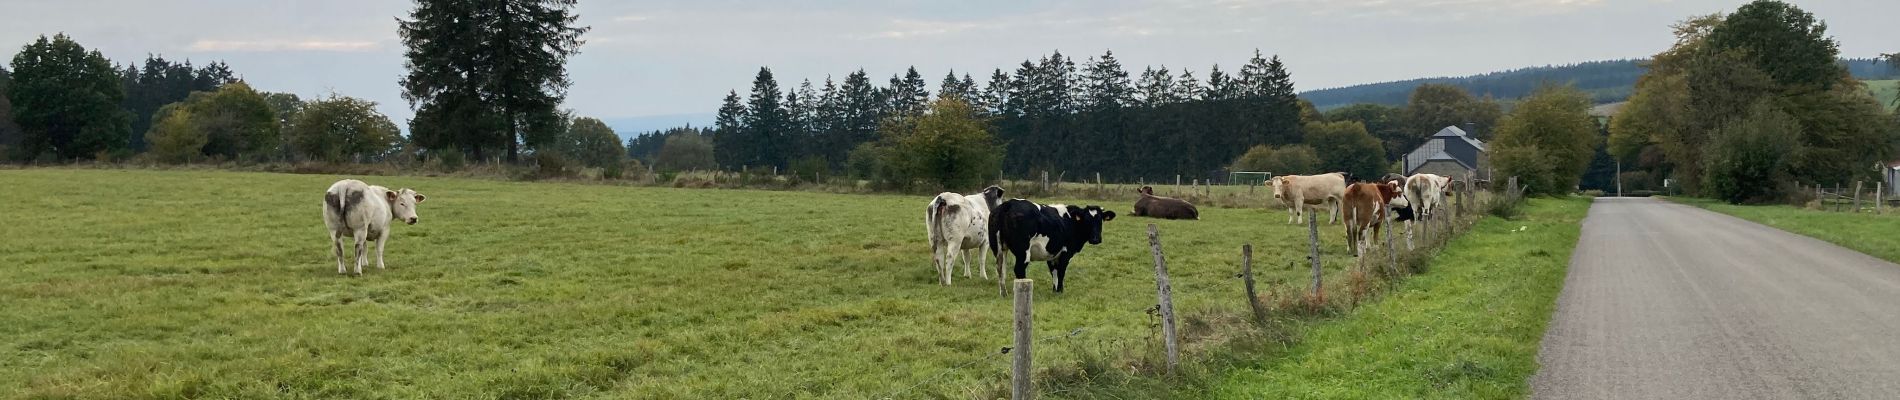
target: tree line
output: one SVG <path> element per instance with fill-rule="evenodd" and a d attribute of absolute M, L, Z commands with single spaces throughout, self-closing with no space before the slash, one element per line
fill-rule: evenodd
<path fill-rule="evenodd" d="M 1651 58 L 1630 102 L 1611 123 L 1610 152 L 1625 165 L 1625 185 L 1658 188 L 1666 177 L 1685 192 L 1736 202 L 1804 201 L 1796 185 L 1837 185 L 1878 178 L 1876 165 L 1891 159 L 1900 140 L 1900 123 L 1838 62 L 1838 43 L 1826 34 L 1826 23 L 1790 3 L 1768 0 L 1756 0 L 1730 13 L 1694 17 L 1675 25 L 1676 44 Z"/>
<path fill-rule="evenodd" d="M 723 168 L 759 167 L 788 169 L 794 163 L 843 172 L 868 172 L 870 145 L 880 137 L 880 128 L 924 114 L 934 100 L 954 100 L 968 107 L 1002 145 L 1004 155 L 999 172 L 1022 174 L 1034 171 L 1081 174 L 1098 172 L 1112 179 L 1158 178 L 1185 173 L 1193 177 L 1222 169 L 1253 144 L 1295 144 L 1302 140 L 1301 104 L 1295 95 L 1292 78 L 1278 58 L 1257 54 L 1232 75 L 1212 65 L 1203 80 L 1193 71 L 1151 66 L 1132 76 L 1111 51 L 1079 62 L 1059 52 L 1023 62 L 1014 70 L 994 69 L 984 81 L 952 71 L 939 79 L 933 95 L 924 76 L 913 67 L 878 86 L 863 69 L 847 74 L 841 82 L 828 77 L 819 84 L 806 79 L 784 90 L 769 66 L 759 70 L 748 93 L 727 92 L 711 134 L 717 164 Z"/>

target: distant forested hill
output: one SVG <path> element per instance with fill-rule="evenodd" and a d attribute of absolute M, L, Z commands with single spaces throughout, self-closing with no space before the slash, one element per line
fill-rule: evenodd
<path fill-rule="evenodd" d="M 1639 60 L 1611 60 L 1578 63 L 1569 65 L 1533 67 L 1461 77 L 1440 77 L 1358 85 L 1304 92 L 1299 95 L 1322 110 L 1358 103 L 1371 103 L 1389 105 L 1403 105 L 1414 88 L 1422 84 L 1435 83 L 1449 84 L 1463 88 L 1478 96 L 1490 96 L 1501 99 L 1513 99 L 1527 95 L 1542 83 L 1574 83 L 1579 88 L 1591 94 L 1599 104 L 1625 100 L 1631 94 L 1635 81 L 1645 72 Z M 1894 79 L 1900 75 L 1886 63 L 1868 59 L 1847 59 L 1842 62 L 1853 75 L 1861 79 Z"/>

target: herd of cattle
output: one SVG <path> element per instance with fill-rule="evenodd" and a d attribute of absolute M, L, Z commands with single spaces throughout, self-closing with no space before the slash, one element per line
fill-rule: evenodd
<path fill-rule="evenodd" d="M 995 255 L 999 272 L 1005 252 L 1014 258 L 1013 271 L 1016 278 L 1023 278 L 1030 261 L 1045 261 L 1055 280 L 1053 291 L 1062 292 L 1069 263 L 1087 244 L 1101 245 L 1103 224 L 1114 219 L 1117 214 L 1094 205 L 1040 204 L 1023 199 L 1003 199 L 1004 189 L 993 185 L 975 194 L 941 193 L 928 202 L 925 222 L 940 285 L 951 285 L 954 269 L 961 260 L 964 278 L 972 277 L 972 257 L 982 278 L 989 280 L 986 255 Z M 1344 217 L 1348 247 L 1356 256 L 1364 255 L 1367 240 L 1377 237 L 1386 221 L 1405 222 L 1407 247 L 1412 248 L 1412 220 L 1432 216 L 1451 194 L 1451 178 L 1434 174 L 1388 175 L 1371 182 L 1356 182 L 1346 173 L 1276 176 L 1270 182 L 1274 198 L 1289 209 L 1289 223 L 1304 223 L 1306 218 L 1318 218 L 1308 213 L 1324 209 L 1335 224 Z M 1184 200 L 1154 195 L 1152 187 L 1140 187 L 1132 215 L 1169 219 L 1200 219 L 1197 207 Z"/>
<path fill-rule="evenodd" d="M 941 285 L 950 285 L 954 268 L 961 259 L 965 278 L 972 277 L 971 251 L 983 279 L 989 279 L 987 255 L 994 255 L 1000 271 L 1005 252 L 1014 257 L 1014 277 L 1023 279 L 1030 261 L 1045 261 L 1055 280 L 1053 291 L 1062 292 L 1069 262 L 1087 246 L 1102 244 L 1103 223 L 1116 219 L 1116 213 L 1095 205 L 1040 204 L 1024 199 L 1005 199 L 1002 187 L 991 186 L 975 194 L 941 193 L 928 202 L 925 223 Z M 1429 217 L 1445 202 L 1451 191 L 1450 178 L 1433 174 L 1389 175 L 1372 182 L 1356 182 L 1346 173 L 1278 176 L 1271 179 L 1272 197 L 1289 208 L 1289 223 L 1303 223 L 1312 211 L 1325 209 L 1334 224 L 1344 217 L 1348 247 L 1357 255 L 1364 255 L 1364 241 L 1379 234 L 1386 221 L 1406 222 L 1406 243 L 1410 249 L 1414 216 Z M 349 273 L 344 260 L 344 238 L 354 239 L 355 273 L 360 275 L 367 261 L 367 244 L 375 243 L 377 268 L 384 268 L 383 252 L 392 222 L 401 221 L 412 225 L 418 222 L 417 207 L 426 197 L 408 188 L 392 190 L 348 178 L 334 183 L 325 193 L 323 211 L 339 273 Z M 1142 186 L 1133 207 L 1133 215 L 1169 219 L 1199 220 L 1198 208 L 1185 200 L 1155 195 L 1151 187 Z"/>

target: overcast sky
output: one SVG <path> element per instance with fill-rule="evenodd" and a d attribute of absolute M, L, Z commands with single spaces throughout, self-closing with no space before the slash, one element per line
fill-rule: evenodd
<path fill-rule="evenodd" d="M 935 85 L 950 68 L 985 80 L 989 71 L 1057 50 L 1081 60 L 1111 49 L 1133 73 L 1148 65 L 1191 68 L 1201 77 L 1213 63 L 1233 71 L 1256 49 L 1283 57 L 1300 90 L 1431 76 L 1463 75 L 1529 66 L 1648 56 L 1670 45 L 1669 25 L 1688 16 L 1733 10 L 1742 0 L 1335 0 L 877 1 L 580 0 L 580 24 L 594 28 L 569 66 L 574 83 L 566 105 L 583 115 L 610 118 L 712 112 L 728 89 L 746 90 L 759 66 L 770 66 L 788 89 L 805 77 L 817 82 L 864 67 L 878 83 L 914 64 Z M 0 54 L 8 58 L 38 35 L 64 32 L 120 63 L 136 62 L 149 53 L 196 61 L 224 60 L 259 90 L 290 92 L 309 97 L 332 92 L 375 100 L 400 124 L 412 115 L 395 82 L 404 72 L 396 21 L 413 7 L 405 0 L 0 0 Z M 1900 1 L 1880 0 L 1797 1 L 1827 22 L 1845 57 L 1867 57 L 1900 49 L 1900 37 L 1893 25 Z"/>

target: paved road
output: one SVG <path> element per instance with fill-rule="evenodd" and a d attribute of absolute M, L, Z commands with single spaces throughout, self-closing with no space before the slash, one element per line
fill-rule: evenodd
<path fill-rule="evenodd" d="M 1598 199 L 1589 211 L 1553 318 L 1542 343 L 1539 372 L 1531 380 L 1534 399 L 1900 399 L 1900 266 L 1814 239 L 1697 208 L 1648 199 Z"/>

